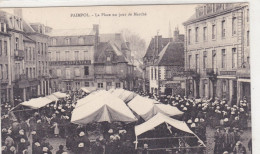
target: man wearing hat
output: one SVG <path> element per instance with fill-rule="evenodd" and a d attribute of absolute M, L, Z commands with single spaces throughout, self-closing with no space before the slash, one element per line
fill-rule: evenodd
<path fill-rule="evenodd" d="M 233 154 L 246 154 L 246 148 L 242 145 L 241 141 L 238 141 L 235 146 L 233 150 Z"/>
<path fill-rule="evenodd" d="M 223 134 L 220 129 L 220 127 L 217 127 L 216 132 L 214 134 L 214 140 L 215 144 L 214 149 L 214 154 L 221 154 L 223 150 L 224 144 L 223 146 L 224 139 Z"/>

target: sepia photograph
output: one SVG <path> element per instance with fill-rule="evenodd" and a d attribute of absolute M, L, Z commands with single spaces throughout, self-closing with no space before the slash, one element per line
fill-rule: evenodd
<path fill-rule="evenodd" d="M 230 2 L 228 3 L 163 4 L 150 5 L 129 5 L 42 7 L 0 7 L 0 93 L 1 115 L 1 154 L 8 154 L 252 154 L 252 120 L 250 52 L 250 11 L 248 2 Z"/>

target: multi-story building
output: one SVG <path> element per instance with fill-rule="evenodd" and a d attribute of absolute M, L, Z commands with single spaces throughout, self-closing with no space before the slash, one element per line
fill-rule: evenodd
<path fill-rule="evenodd" d="M 0 103 L 12 101 L 13 96 L 12 89 L 12 81 L 10 75 L 10 42 L 11 34 L 8 33 L 7 28 L 8 22 L 6 19 L 4 12 L 0 12 L 0 54 Z"/>
<path fill-rule="evenodd" d="M 67 91 L 74 91 L 79 89 L 82 87 L 94 87 L 94 64 L 93 66 L 94 60 L 94 52 L 97 47 L 98 38 L 99 30 L 99 26 L 94 24 L 92 29 L 80 29 L 52 30 L 48 35 L 50 36 L 49 41 L 49 58 L 51 70 L 51 76 L 58 78 L 52 82 L 52 88 L 56 90 Z"/>
<path fill-rule="evenodd" d="M 144 62 L 146 65 L 146 74 L 149 85 L 149 92 L 161 95 L 162 94 L 172 95 L 173 94 L 179 94 L 183 95 L 184 91 L 185 84 L 183 79 L 184 65 L 184 35 L 180 34 L 178 28 L 175 27 L 174 36 L 170 38 L 163 38 L 160 36 L 155 36 L 151 41 L 144 58 Z"/>
<path fill-rule="evenodd" d="M 46 95 L 50 92 L 46 91 L 40 91 L 44 86 L 40 84 L 42 79 L 42 74 L 37 72 L 44 72 L 47 77 L 48 75 L 48 64 L 47 53 L 44 58 L 42 54 L 37 54 L 36 48 L 38 49 L 39 40 L 45 40 L 42 42 L 47 42 L 47 36 L 41 36 L 44 34 L 42 32 L 37 30 L 33 25 L 28 24 L 23 18 L 21 9 L 14 9 L 14 15 L 3 11 L 0 12 L 1 26 L 1 36 L 0 34 L 1 42 L 0 40 L 1 47 L 0 53 L 1 62 L 0 60 L 1 93 L 1 97 L 2 101 L 6 101 L 11 102 L 12 105 L 16 105 L 15 99 L 18 98 L 24 101 L 36 96 L 42 95 Z M 47 44 L 42 43 L 45 45 L 41 51 L 47 52 Z M 39 67 L 43 67 L 42 69 Z M 48 89 L 48 87 L 44 89 Z M 41 63 L 38 62 L 41 61 Z"/>
<path fill-rule="evenodd" d="M 187 78 L 186 85 L 186 94 L 193 97 L 210 98 L 215 98 L 226 99 L 230 104 L 235 104 L 244 97 L 250 100 L 250 67 L 249 62 L 250 58 L 249 45 L 249 8 L 247 3 L 235 3 L 227 4 L 218 3 L 216 4 L 209 4 L 199 5 L 196 9 L 195 13 L 189 20 L 184 23 L 186 33 L 185 40 L 185 69 L 191 75 Z"/>
<path fill-rule="evenodd" d="M 127 89 L 132 90 L 134 86 L 134 73 L 133 75 L 134 70 L 134 66 L 131 60 L 131 51 L 129 48 L 129 43 L 124 40 L 122 35 L 119 33 L 112 34 L 114 33 L 110 34 L 100 34 L 100 41 L 98 45 L 97 49 L 95 52 L 95 77 L 96 87 L 99 88 L 107 89 L 107 90 L 111 88 L 123 88 Z"/>

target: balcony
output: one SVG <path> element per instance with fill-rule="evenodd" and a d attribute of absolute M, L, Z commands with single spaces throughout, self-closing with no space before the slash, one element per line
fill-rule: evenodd
<path fill-rule="evenodd" d="M 199 79 L 200 77 L 200 75 L 196 69 L 188 69 L 183 73 L 187 76 L 190 76 L 194 79 Z"/>
<path fill-rule="evenodd" d="M 24 59 L 24 51 L 22 50 L 14 50 L 14 56 L 15 60 L 18 60 L 19 61 Z"/>
<path fill-rule="evenodd" d="M 218 73 L 218 69 L 216 68 L 206 68 L 206 75 L 207 75 L 209 79 L 213 81 L 214 80 L 216 80 Z"/>

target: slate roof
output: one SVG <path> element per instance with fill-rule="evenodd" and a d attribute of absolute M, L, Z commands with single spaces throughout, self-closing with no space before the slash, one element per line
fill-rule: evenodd
<path fill-rule="evenodd" d="M 95 35 L 95 31 L 91 28 L 87 29 L 53 29 L 50 33 L 46 33 L 47 35 L 52 36 L 78 36 L 91 35 Z"/>
<path fill-rule="evenodd" d="M 154 40 L 157 38 L 152 38 L 152 40 L 151 40 L 146 52 L 146 53 L 144 57 L 153 57 L 155 54 L 157 46 L 157 44 L 154 44 L 158 41 Z M 159 52 L 159 54 L 161 50 L 171 41 L 172 41 L 172 38 L 159 38 L 158 44 Z"/>
<path fill-rule="evenodd" d="M 114 42 L 100 42 L 97 47 L 97 49 L 94 55 L 95 61 L 95 63 L 105 63 L 106 61 L 106 53 L 109 52 L 113 52 L 115 56 L 113 57 L 115 58 L 110 61 L 114 63 L 118 63 L 122 62 L 125 63 L 129 63 L 129 62 L 119 49 Z"/>
<path fill-rule="evenodd" d="M 126 42 L 124 38 L 121 33 L 107 33 L 105 34 L 100 34 L 100 42 L 106 42 L 111 41 L 109 42 L 114 42 L 120 50 L 124 49 L 125 50 L 129 50 L 126 44 Z M 120 35 L 120 38 L 118 39 L 116 39 L 116 34 Z"/>
<path fill-rule="evenodd" d="M 163 49 L 158 56 L 158 60 L 155 63 L 155 65 L 164 66 L 184 66 L 184 43 L 173 42 L 169 42 Z"/>

